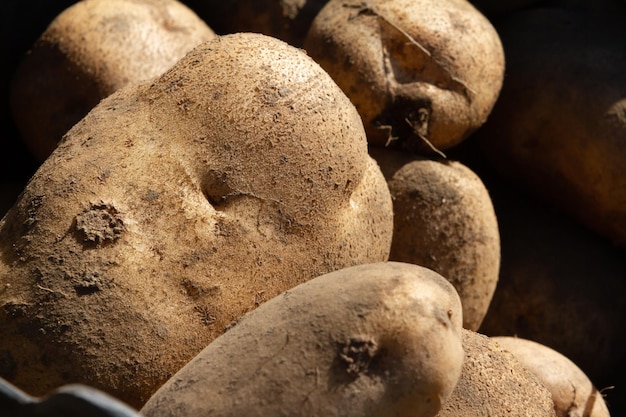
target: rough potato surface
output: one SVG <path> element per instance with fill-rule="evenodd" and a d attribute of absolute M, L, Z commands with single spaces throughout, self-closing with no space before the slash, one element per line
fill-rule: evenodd
<path fill-rule="evenodd" d="M 540 381 L 536 376 L 527 369 L 509 352 L 500 347 L 497 343 L 486 336 L 463 328 L 462 333 L 462 340 L 465 356 L 461 375 L 457 384 L 449 399 L 444 403 L 437 417 L 452 417 L 465 416 L 480 417 L 503 416 L 556 417 L 550 392 Z"/>
<path fill-rule="evenodd" d="M 559 352 L 547 346 L 534 341 L 517 337 L 505 336 L 497 336 L 490 338 L 504 349 L 512 353 L 521 364 L 538 377 L 543 384 L 550 391 L 557 417 L 610 417 L 609 411 L 601 393 L 596 388 L 583 371 L 571 360 Z"/>
<path fill-rule="evenodd" d="M 432 269 L 450 281 L 458 292 L 462 300 L 464 328 L 477 331 L 487 312 L 497 285 L 500 269 L 500 239 L 498 223 L 488 190 L 479 177 L 469 168 L 458 161 L 434 160 L 408 155 L 395 150 L 371 147 L 370 153 L 378 162 L 389 186 L 394 208 L 394 231 L 390 255 L 390 260 L 412 263 Z"/>
<path fill-rule="evenodd" d="M 327 74 L 302 51 L 265 35 L 239 34 L 217 38 L 197 47 L 157 80 L 123 89 L 105 99 L 72 129 L 31 180 L 18 201 L 0 223 L 0 357 L 0 375 L 35 396 L 67 382 L 83 382 L 106 391 L 136 407 L 142 404 L 160 385 L 241 315 L 285 290 L 312 278 L 347 266 L 387 260 L 393 227 L 391 199 L 381 171 L 368 155 L 363 125 L 354 107 Z"/>
<path fill-rule="evenodd" d="M 463 352 L 460 338 L 462 314 L 458 294 L 444 278 L 432 271 L 415 265 L 390 262 L 363 265 L 336 271 L 311 280 L 282 294 L 245 316 L 230 330 L 210 344 L 156 393 L 141 411 L 146 417 L 213 416 L 334 416 L 341 417 L 409 416 L 422 417 L 435 415 L 454 387 L 461 371 Z"/>
<path fill-rule="evenodd" d="M 428 152 L 447 149 L 459 143 L 485 122 L 499 94 L 504 75 L 504 55 L 498 35 L 489 21 L 466 0 L 330 0 L 315 17 L 305 40 L 304 47 L 311 56 L 324 67 L 355 104 L 364 122 L 369 142 L 378 146 L 396 145 L 413 151 Z"/>

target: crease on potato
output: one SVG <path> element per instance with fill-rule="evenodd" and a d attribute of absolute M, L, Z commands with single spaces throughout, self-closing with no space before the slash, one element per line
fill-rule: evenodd
<path fill-rule="evenodd" d="M 416 152 L 437 153 L 456 145 L 484 123 L 499 94 L 504 74 L 504 56 L 498 35 L 488 20 L 466 0 L 452 0 L 443 2 L 398 0 L 390 1 L 330 0 L 319 12 L 313 22 L 305 40 L 304 47 L 311 56 L 324 67 L 351 99 L 362 116 L 370 145 L 379 146 L 399 146 Z"/>

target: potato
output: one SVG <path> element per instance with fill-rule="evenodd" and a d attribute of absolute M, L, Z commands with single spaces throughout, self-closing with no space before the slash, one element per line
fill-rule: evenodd
<path fill-rule="evenodd" d="M 215 340 L 160 388 L 140 411 L 145 417 L 186 416 L 276 416 L 280 415 L 317 416 L 434 416 L 453 389 L 461 371 L 463 352 L 460 338 L 462 313 L 458 294 L 444 278 L 432 271 L 415 265 L 390 262 L 356 266 L 317 277 L 276 297 L 245 316 L 232 328 Z"/>
<path fill-rule="evenodd" d="M 461 297 L 463 308 L 463 327 L 477 331 L 487 311 L 497 284 L 500 265 L 500 240 L 497 220 L 489 194 L 481 179 L 463 163 L 452 161 L 437 161 L 409 155 L 391 149 L 371 148 L 370 153 L 379 164 L 389 186 L 394 208 L 394 228 L 390 256 L 390 260 L 412 263 L 424 266 L 439 273 L 451 282 Z"/>
<path fill-rule="evenodd" d="M 517 337 L 503 336 L 490 338 L 504 349 L 512 353 L 521 364 L 538 377 L 545 387 L 550 391 L 557 417 L 609 417 L 610 415 L 601 393 L 597 390 L 584 372 L 573 362 L 568 358 L 555 350 L 547 346 L 534 341 Z"/>
<path fill-rule="evenodd" d="M 462 342 L 465 355 L 463 366 L 459 380 L 449 399 L 444 403 L 437 417 L 449 417 L 470 416 L 475 417 L 514 416 L 554 417 L 555 413 L 550 392 L 533 373 L 528 370 L 510 353 L 501 348 L 496 342 L 484 335 L 463 328 L 462 335 Z"/>
<path fill-rule="evenodd" d="M 216 35 L 190 8 L 175 0 L 83 0 L 67 8 L 54 19 L 33 46 L 17 69 L 11 89 L 11 108 L 14 119 L 23 139 L 34 156 L 41 162 L 48 157 L 64 134 L 103 98 L 125 86 L 160 75 L 192 48 Z"/>
<path fill-rule="evenodd" d="M 507 77 L 500 97 L 487 123 L 477 133 L 487 158 L 500 174 L 512 183 L 522 186 L 617 245 L 626 248 L 626 145 L 626 57 L 624 50 L 625 28 L 623 24 L 625 13 L 601 14 L 555 8 L 538 8 L 511 14 L 499 20 L 497 28 L 502 39 L 507 57 Z"/>
<path fill-rule="evenodd" d="M 459 143 L 485 122 L 497 98 L 502 84 L 504 68 L 504 56 L 499 38 L 491 23 L 466 0 L 331 0 L 323 7 L 314 20 L 303 44 L 308 53 L 327 70 L 356 106 L 364 122 L 369 143 L 378 146 L 385 146 L 391 143 L 415 151 L 445 150 Z"/>
<path fill-rule="evenodd" d="M 329 0 L 186 0 L 185 3 L 195 10 L 201 18 L 206 21 L 208 25 L 218 33 L 223 34 L 241 32 L 258 32 L 281 39 L 295 46 L 301 47 L 307 32 L 315 16 Z"/>
<path fill-rule="evenodd" d="M 392 205 L 386 182 L 376 163 L 368 155 L 364 127 L 354 107 L 325 71 L 302 51 L 276 39 L 258 34 L 235 34 L 214 39 L 195 48 L 158 79 L 130 86 L 110 95 L 70 130 L 53 154 L 39 168 L 16 203 L 0 223 L 0 356 L 5 357 L 0 375 L 35 396 L 72 381 L 99 388 L 136 407 L 237 318 L 276 295 L 311 278 L 352 265 L 387 260 L 393 231 Z"/>
<path fill-rule="evenodd" d="M 499 281 L 486 316 L 479 331 L 489 336 L 517 336 L 549 346 L 567 357 L 579 366 L 600 389 L 615 385 L 614 398 L 626 398 L 626 386 L 619 386 L 616 382 L 626 364 L 626 337 L 622 318 L 626 317 L 626 261 L 623 252 L 540 200 L 516 188 L 499 177 L 483 175 L 493 201 L 500 226 L 502 259 Z"/>

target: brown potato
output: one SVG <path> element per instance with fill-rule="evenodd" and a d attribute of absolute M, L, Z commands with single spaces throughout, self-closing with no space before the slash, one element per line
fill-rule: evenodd
<path fill-rule="evenodd" d="M 451 393 L 458 380 L 463 360 L 461 340 L 461 305 L 457 292 L 444 278 L 430 270 L 415 265 L 391 262 L 356 266 L 327 274 L 304 283 L 276 297 L 242 318 L 236 325 L 210 344 L 157 391 L 140 412 L 147 417 L 202 416 L 344 416 L 434 416 Z"/>
<path fill-rule="evenodd" d="M 457 144 L 484 123 L 493 106 L 501 88 L 504 70 L 504 56 L 499 38 L 491 23 L 466 0 L 330 0 L 316 16 L 303 45 L 310 55 L 324 67 L 351 99 L 362 117 L 370 145 L 385 146 L 392 143 L 416 151 L 445 150 Z"/>
<path fill-rule="evenodd" d="M 528 370 L 510 353 L 501 348 L 497 343 L 486 336 L 463 328 L 462 335 L 462 340 L 465 356 L 460 378 L 450 397 L 443 405 L 436 417 L 449 417 L 470 416 L 474 417 L 513 416 L 554 417 L 555 413 L 550 393 L 535 375 Z"/>
<path fill-rule="evenodd" d="M 498 281 L 500 262 L 500 240 L 497 220 L 489 194 L 481 179 L 471 170 L 460 162 L 442 160 L 436 161 L 409 155 L 387 148 L 370 148 L 370 153 L 377 161 L 387 181 L 392 198 L 394 210 L 394 230 L 390 255 L 390 260 L 412 263 L 424 266 L 439 273 L 451 282 L 459 293 L 463 306 L 463 328 L 477 331 L 487 311 Z"/>
<path fill-rule="evenodd" d="M 504 349 L 512 353 L 521 364 L 538 377 L 545 387 L 550 391 L 557 417 L 571 417 L 575 416 L 588 417 L 609 417 L 610 415 L 601 393 L 597 390 L 584 372 L 573 362 L 568 358 L 555 350 L 547 346 L 534 341 L 517 337 L 505 336 L 498 336 L 490 338 Z"/>
<path fill-rule="evenodd" d="M 50 155 L 64 134 L 103 98 L 125 86 L 160 75 L 192 48 L 216 35 L 199 17 L 183 4 L 175 0 L 83 0 L 67 8 L 54 19 L 33 46 L 17 69 L 11 88 L 11 108 L 14 119 L 24 141 L 35 157 L 41 162 Z"/>
<path fill-rule="evenodd" d="M 626 13 L 593 13 L 553 7 L 532 9 L 511 14 L 499 20 L 497 28 L 502 39 L 507 57 L 507 77 L 500 97 L 488 121 L 477 134 L 485 154 L 496 169 L 511 182 L 522 186 L 619 246 L 626 248 L 626 133 L 626 57 L 624 47 L 626 28 L 623 24 Z"/>
<path fill-rule="evenodd" d="M 308 279 L 349 266 L 388 259 L 392 230 L 392 204 L 384 177 L 368 154 L 364 128 L 354 107 L 325 71 L 302 51 L 277 39 L 257 34 L 235 34 L 214 39 L 194 49 L 158 79 L 124 88 L 105 99 L 74 127 L 35 174 L 16 203 L 0 223 L 0 355 L 9 359 L 1 362 L 0 375 L 35 396 L 70 382 L 81 382 L 103 390 L 138 408 L 158 387 L 235 320 L 268 299 Z"/>

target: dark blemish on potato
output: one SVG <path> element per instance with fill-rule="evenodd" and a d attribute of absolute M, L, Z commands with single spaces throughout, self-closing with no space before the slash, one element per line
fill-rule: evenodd
<path fill-rule="evenodd" d="M 204 177 L 202 185 L 203 193 L 209 202 L 216 210 L 220 210 L 225 203 L 228 196 L 233 191 L 230 183 L 230 179 L 227 173 L 214 170 L 209 170 Z"/>
<path fill-rule="evenodd" d="M 221 289 L 219 285 L 204 286 L 196 282 L 189 278 L 183 278 L 181 282 L 181 286 L 182 286 L 185 294 L 190 297 L 196 299 L 207 295 L 209 296 L 213 296 L 220 293 Z"/>
<path fill-rule="evenodd" d="M 378 349 L 377 344 L 373 340 L 361 337 L 355 337 L 357 338 L 352 338 L 346 343 L 340 345 L 339 354 L 339 358 L 345 367 L 346 372 L 351 375 L 357 375 L 361 373 L 366 372 Z"/>
<path fill-rule="evenodd" d="M 182 259 L 181 263 L 184 268 L 187 268 L 197 264 L 203 259 L 203 257 L 201 253 L 196 251 L 191 252 L 193 253 L 188 254 Z"/>
<path fill-rule="evenodd" d="M 177 101 L 177 103 L 176 103 L 179 109 L 185 112 L 189 111 L 193 103 L 193 101 L 187 98 L 185 98 Z"/>
<path fill-rule="evenodd" d="M 239 319 L 238 319 L 231 322 L 226 326 L 225 327 L 223 331 L 225 333 L 233 328 L 239 323 Z"/>
<path fill-rule="evenodd" d="M 125 232 L 125 227 L 122 219 L 117 209 L 111 204 L 101 202 L 96 204 L 91 204 L 81 213 L 76 216 L 75 221 L 75 228 L 84 244 L 99 246 L 108 243 L 115 242 Z"/>
<path fill-rule="evenodd" d="M 265 291 L 263 290 L 256 292 L 254 299 L 254 304 L 255 308 L 259 306 L 265 302 L 266 300 Z"/>
<path fill-rule="evenodd" d="M 199 312 L 201 322 L 203 325 L 208 326 L 215 322 L 218 319 L 212 314 L 211 309 L 208 305 L 197 305 L 193 308 L 198 314 Z"/>
<path fill-rule="evenodd" d="M 8 380 L 12 380 L 16 375 L 17 369 L 17 365 L 10 351 L 6 350 L 0 350 L 0 377 Z"/>
<path fill-rule="evenodd" d="M 37 213 L 39 209 L 43 203 L 43 196 L 34 196 L 29 202 L 26 211 L 26 217 L 22 224 L 24 228 L 23 233 L 28 232 L 34 226 L 38 219 Z"/>
<path fill-rule="evenodd" d="M 436 155 L 446 159 L 446 155 L 434 146 L 428 139 L 432 109 L 432 103 L 426 99 L 420 101 L 414 98 L 395 97 L 392 103 L 386 107 L 384 110 L 372 123 L 380 129 L 388 132 L 388 137 L 387 146 L 399 148 L 413 152 L 428 155 Z"/>
<path fill-rule="evenodd" d="M 84 271 L 79 278 L 74 280 L 72 284 L 75 291 L 77 295 L 82 296 L 92 294 L 100 291 L 109 284 L 110 280 L 103 276 L 97 271 Z"/>
<path fill-rule="evenodd" d="M 187 278 L 184 278 L 181 283 L 182 287 L 183 287 L 186 294 L 188 296 L 195 298 L 203 295 L 203 293 L 202 288 L 194 283 L 194 282 Z"/>
<path fill-rule="evenodd" d="M 150 189 L 149 188 L 143 198 L 145 200 L 151 202 L 157 200 L 160 195 L 161 194 L 157 191 Z"/>
<path fill-rule="evenodd" d="M 170 93 L 174 92 L 178 90 L 184 86 L 184 78 L 183 76 L 179 76 L 179 77 L 169 82 L 164 89 L 165 94 L 166 93 Z"/>

